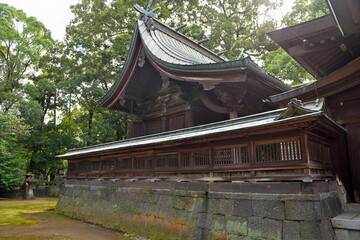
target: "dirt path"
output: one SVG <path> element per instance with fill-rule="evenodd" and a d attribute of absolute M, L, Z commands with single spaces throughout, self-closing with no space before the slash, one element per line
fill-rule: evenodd
<path fill-rule="evenodd" d="M 142 238 L 130 237 L 115 231 L 90 224 L 76 220 L 54 213 L 54 209 L 49 211 L 26 214 L 21 215 L 25 218 L 36 220 L 38 223 L 23 225 L 0 225 L 0 239 L 14 240 L 17 239 L 22 240 L 43 239 L 45 240 L 49 239 L 61 240 L 59 239 L 68 240 L 87 240 L 110 239 L 108 240 L 117 239 L 140 239 Z M 35 199 L 37 200 L 0 201 L 0 206 L 9 206 L 40 203 L 46 203 L 56 201 L 56 199 Z"/>

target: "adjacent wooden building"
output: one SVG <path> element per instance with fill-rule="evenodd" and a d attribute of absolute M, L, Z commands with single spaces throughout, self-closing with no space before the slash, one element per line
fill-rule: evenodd
<path fill-rule="evenodd" d="M 321 97 L 324 101 L 329 114 L 335 121 L 343 126 L 347 129 L 346 140 L 346 146 L 342 151 L 344 155 L 342 163 L 336 166 L 337 172 L 341 174 L 341 179 L 346 186 L 350 194 L 355 202 L 360 202 L 360 81 L 360 1 L 338 1 L 328 0 L 329 9 L 331 10 L 331 14 L 303 23 L 269 33 L 269 36 L 285 50 L 307 70 L 311 74 L 318 80 L 316 81 L 270 97 L 273 102 L 285 107 L 290 99 L 297 98 L 303 101 L 311 101 Z"/>

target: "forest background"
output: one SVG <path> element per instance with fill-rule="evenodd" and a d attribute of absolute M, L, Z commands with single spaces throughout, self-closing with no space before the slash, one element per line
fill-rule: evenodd
<path fill-rule="evenodd" d="M 128 138 L 128 113 L 107 110 L 96 103 L 109 89 L 120 71 L 125 60 L 135 24 L 140 15 L 133 9 L 133 5 L 147 6 L 148 0 L 83 0 L 70 8 L 75 17 L 67 24 L 64 41 L 55 41 L 46 27 L 34 17 L 28 16 L 21 10 L 0 2 L 0 192 L 7 191 L 22 184 L 26 172 L 32 172 L 37 178 L 41 175 L 46 179 L 53 179 L 59 166 L 67 164 L 55 156 L 66 152 L 70 149 Z M 179 31 L 195 41 L 207 38 L 211 40 L 201 44 L 214 52 L 229 51 L 222 57 L 235 61 L 241 53 L 250 57 L 272 75 L 290 84 L 295 85 L 305 81 L 313 80 L 307 72 L 284 51 L 267 37 L 267 32 L 309 20 L 328 13 L 328 9 L 324 0 L 295 0 L 292 11 L 283 16 L 282 22 L 271 16 L 271 11 L 282 4 L 282 0 L 157 0 L 152 8 L 160 7 L 157 18 L 171 27 L 176 27 L 186 23 L 187 27 Z"/>

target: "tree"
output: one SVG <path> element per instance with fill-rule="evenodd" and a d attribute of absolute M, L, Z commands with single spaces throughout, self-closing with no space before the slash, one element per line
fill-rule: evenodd
<path fill-rule="evenodd" d="M 61 57 L 62 45 L 51 38 L 50 31 L 40 22 L 33 17 L 27 17 L 23 11 L 16 9 L 5 4 L 0 4 L 0 39 L 1 43 L 0 48 L 0 67 L 1 71 L 0 76 L 0 109 L 5 115 L 7 112 L 17 111 L 22 121 L 30 127 L 29 134 L 23 137 L 24 143 L 21 147 L 21 151 L 26 153 L 27 169 L 37 175 L 42 174 L 46 177 L 54 175 L 58 166 L 63 163 L 54 156 L 63 153 L 68 146 L 68 142 L 66 136 L 67 131 L 63 131 L 60 127 L 56 125 L 56 108 L 64 104 L 61 93 L 58 89 L 64 74 L 60 65 Z M 17 159 L 15 155 L 11 155 L 6 158 L 9 164 Z M 15 148 L 20 148 L 18 145 L 14 145 Z"/>
<path fill-rule="evenodd" d="M 302 22 L 309 21 L 316 18 L 320 17 L 326 14 L 330 13 L 328 7 L 325 0 L 295 0 L 293 7 L 292 6 L 292 11 L 287 14 L 284 19 L 285 25 L 289 26 L 301 23 Z"/>
<path fill-rule="evenodd" d="M 56 43 L 56 47 L 49 51 L 47 55 L 42 57 L 39 62 L 39 66 L 41 73 L 31 77 L 31 81 L 24 85 L 24 92 L 27 98 L 21 101 L 20 110 L 21 116 L 27 124 L 32 127 L 31 134 L 27 139 L 28 159 L 29 157 L 28 170 L 36 175 L 42 175 L 46 178 L 54 178 L 57 171 L 57 168 L 63 164 L 62 160 L 55 157 L 73 146 L 74 141 L 69 140 L 68 133 L 71 131 L 63 128 L 69 126 L 65 124 L 57 125 L 57 116 L 56 112 L 57 108 L 64 109 L 65 102 L 61 93 L 63 91 L 61 87 L 64 79 L 64 73 L 61 66 L 62 60 L 61 56 L 62 52 L 62 44 Z"/>
<path fill-rule="evenodd" d="M 65 83 L 68 100 L 70 104 L 68 114 L 70 115 L 75 106 L 81 106 L 76 112 L 76 124 L 80 124 L 82 131 L 80 137 L 82 145 L 90 145 L 107 141 L 111 141 L 123 139 L 127 134 L 128 122 L 128 118 L 127 114 L 106 110 L 100 107 L 97 102 L 109 89 L 121 68 L 122 64 L 124 63 L 137 17 L 137 12 L 133 10 L 133 3 L 146 5 L 148 1 L 135 1 L 115 0 L 111 1 L 99 0 L 84 0 L 77 4 L 71 7 L 75 17 L 67 27 L 65 45 L 66 45 L 64 57 L 66 60 L 64 66 L 67 76 Z M 125 128 L 119 130 L 119 125 Z"/>
<path fill-rule="evenodd" d="M 39 60 L 53 44 L 49 30 L 46 29 L 42 23 L 38 21 L 33 17 L 27 17 L 25 13 L 5 4 L 0 3 L 0 87 L 0 109 L 7 111 L 14 106 L 15 103 L 18 103 L 21 98 L 21 90 L 23 85 L 23 81 L 28 78 L 28 76 L 39 70 Z"/>
<path fill-rule="evenodd" d="M 278 48 L 278 49 L 267 54 L 264 60 L 264 67 L 266 71 L 280 79 L 290 84 L 291 85 L 295 85 L 300 84 L 305 81 L 313 80 L 313 77 L 295 60 L 286 52 L 282 48 Z"/>
<path fill-rule="evenodd" d="M 267 52 L 275 49 L 275 45 L 267 38 L 266 33 L 267 32 L 275 29 L 276 23 L 271 19 L 269 18 L 265 21 L 260 17 L 266 15 L 269 10 L 275 6 L 270 1 L 266 0 L 249 1 L 245 0 L 210 0 L 206 1 L 200 1 L 200 16 L 197 21 L 208 34 L 211 40 L 203 45 L 217 52 L 227 50 L 228 52 L 225 56 L 231 60 L 236 60 L 242 51 L 248 55 L 253 56 L 257 59 L 262 59 Z"/>
<path fill-rule="evenodd" d="M 24 176 L 26 168 L 26 160 L 25 156 L 26 150 L 23 146 L 22 140 L 27 136 L 29 132 L 29 128 L 23 122 L 23 121 L 13 114 L 8 112 L 4 113 L 0 111 L 0 192 L 7 191 L 12 189 L 17 186 L 21 185 L 24 180 Z"/>

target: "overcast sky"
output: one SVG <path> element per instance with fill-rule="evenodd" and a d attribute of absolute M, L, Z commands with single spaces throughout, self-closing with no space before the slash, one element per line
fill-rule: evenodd
<path fill-rule="evenodd" d="M 43 23 L 52 33 L 52 37 L 58 40 L 62 40 L 65 34 L 66 25 L 68 24 L 73 17 L 70 9 L 70 5 L 73 5 L 79 2 L 81 0 L 0 0 L 1 3 L 5 3 L 14 7 L 20 9 L 24 11 L 28 17 L 33 16 Z"/>
<path fill-rule="evenodd" d="M 0 0 L 0 3 L 5 3 L 19 9 L 23 10 L 27 16 L 34 16 L 46 26 L 52 33 L 52 38 L 59 40 L 63 40 L 65 33 L 66 26 L 70 21 L 74 17 L 70 10 L 70 5 L 74 5 L 82 0 Z M 280 20 L 282 14 L 284 14 L 289 11 L 294 0 L 286 0 L 281 14 L 280 12 L 275 13 Z M 275 0 L 275 2 L 279 2 L 281 0 Z"/>

